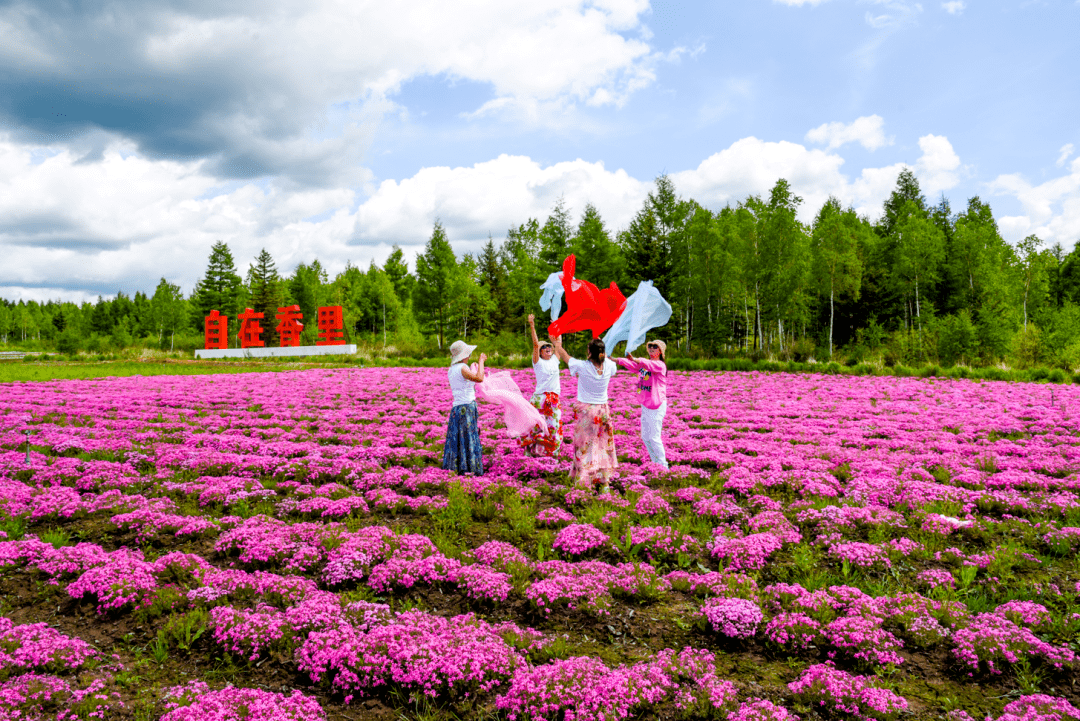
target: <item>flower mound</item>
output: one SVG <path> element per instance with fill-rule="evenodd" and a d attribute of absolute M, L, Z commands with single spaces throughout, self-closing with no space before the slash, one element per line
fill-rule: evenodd
<path fill-rule="evenodd" d="M 1001 715 L 994 721 L 1065 721 L 1069 719 L 1080 719 L 1080 711 L 1065 699 L 1041 694 L 1035 694 L 1021 697 L 1005 706 Z"/>
<path fill-rule="evenodd" d="M 746 639 L 753 637 L 764 618 L 762 611 L 756 603 L 745 599 L 737 598 L 709 598 L 702 606 L 697 615 L 704 617 L 715 631 L 731 638 Z"/>
<path fill-rule="evenodd" d="M 160 721 L 320 721 L 326 718 L 323 709 L 315 699 L 295 690 L 289 695 L 265 691 L 259 689 L 230 687 L 212 692 L 206 683 L 196 681 L 184 686 L 174 687 L 166 691 L 166 707 L 170 710 L 161 717 Z"/>
<path fill-rule="evenodd" d="M 737 694 L 734 685 L 717 677 L 712 653 L 687 648 L 678 654 L 669 649 L 661 652 L 655 661 L 609 668 L 598 659 L 587 657 L 575 657 L 533 667 L 523 666 L 516 672 L 506 693 L 497 699 L 496 706 L 512 720 L 562 717 L 576 721 L 605 721 L 628 718 L 662 701 L 672 699 L 678 708 L 707 714 L 712 710 L 731 710 Z"/>
<path fill-rule="evenodd" d="M 908 708 L 907 700 L 887 689 L 875 687 L 872 678 L 848 674 L 835 668 L 830 664 L 816 664 L 807 669 L 796 681 L 788 684 L 788 688 L 806 703 L 837 713 L 848 714 L 861 721 L 871 719 L 885 719 Z"/>
<path fill-rule="evenodd" d="M 295 654 L 299 671 L 308 673 L 313 682 L 319 682 L 325 677 L 330 678 L 332 688 L 345 694 L 346 701 L 369 694 L 378 687 L 392 685 L 434 697 L 444 693 L 456 697 L 465 697 L 477 691 L 489 691 L 511 675 L 523 662 L 519 654 L 504 641 L 495 628 L 469 614 L 448 619 L 410 610 L 387 624 L 376 626 L 365 632 L 347 624 L 321 631 L 312 632 Z"/>
<path fill-rule="evenodd" d="M 591 524 L 572 524 L 561 530 L 556 536 L 552 544 L 555 549 L 570 555 L 581 555 L 597 548 L 604 546 L 609 540 L 608 536 Z"/>

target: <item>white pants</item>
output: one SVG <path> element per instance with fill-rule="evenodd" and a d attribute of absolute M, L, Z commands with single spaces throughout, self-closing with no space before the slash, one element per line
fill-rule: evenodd
<path fill-rule="evenodd" d="M 667 404 L 665 400 L 657 409 L 650 409 L 643 406 L 641 413 L 641 436 L 652 462 L 668 469 L 668 465 L 662 439 L 662 428 L 667 409 Z"/>

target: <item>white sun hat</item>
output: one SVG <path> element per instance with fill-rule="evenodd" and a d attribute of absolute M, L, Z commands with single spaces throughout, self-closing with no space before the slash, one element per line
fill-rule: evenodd
<path fill-rule="evenodd" d="M 461 340 L 459 340 L 450 345 L 450 349 L 452 356 L 451 360 L 452 364 L 465 360 L 476 349 L 477 345 L 470 345 Z"/>

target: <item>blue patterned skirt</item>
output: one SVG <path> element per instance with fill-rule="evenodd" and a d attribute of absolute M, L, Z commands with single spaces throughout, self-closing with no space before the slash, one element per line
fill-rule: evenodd
<path fill-rule="evenodd" d="M 442 468 L 460 473 L 471 473 L 478 476 L 483 474 L 481 442 L 478 427 L 478 408 L 475 402 L 452 407 L 450 414 L 444 449 Z"/>

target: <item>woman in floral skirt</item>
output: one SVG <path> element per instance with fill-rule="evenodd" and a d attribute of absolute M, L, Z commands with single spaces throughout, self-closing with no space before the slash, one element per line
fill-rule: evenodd
<path fill-rule="evenodd" d="M 578 378 L 577 402 L 573 404 L 574 426 L 574 456 L 570 479 L 578 485 L 595 484 L 601 494 L 609 493 L 610 473 L 618 467 L 614 441 L 614 433 L 607 393 L 610 381 L 617 371 L 617 365 L 606 357 L 604 344 L 601 338 L 594 338 L 589 345 L 589 358 L 584 361 L 571 358 L 561 345 L 561 336 L 554 339 L 555 354 L 567 364 L 571 374 Z"/>
<path fill-rule="evenodd" d="M 444 449 L 442 468 L 464 474 L 469 473 L 478 476 L 483 474 L 482 451 L 478 427 L 478 412 L 475 393 L 475 384 L 484 382 L 486 354 L 480 353 L 477 373 L 471 370 L 467 362 L 476 346 L 457 340 L 450 347 L 452 357 L 448 375 L 449 383 L 453 398 Z"/>
<path fill-rule="evenodd" d="M 545 420 L 544 425 L 537 424 L 532 430 L 521 437 L 519 441 L 527 456 L 558 456 L 563 443 L 562 412 L 560 399 L 561 391 L 559 376 L 559 359 L 554 356 L 554 345 L 549 341 L 539 342 L 536 335 L 534 315 L 529 314 L 528 321 L 533 348 L 532 360 L 536 384 L 531 400 Z"/>

